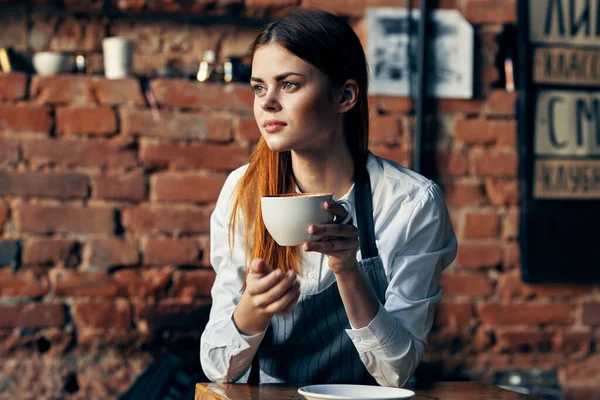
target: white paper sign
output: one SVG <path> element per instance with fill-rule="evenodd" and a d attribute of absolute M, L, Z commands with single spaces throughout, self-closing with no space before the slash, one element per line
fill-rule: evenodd
<path fill-rule="evenodd" d="M 554 44 L 567 44 L 571 46 L 577 45 L 600 46 L 600 16 L 599 12 L 600 0 L 529 0 L 529 14 L 530 40 L 537 43 Z"/>
<path fill-rule="evenodd" d="M 535 151 L 536 155 L 583 156 L 600 155 L 600 92 L 568 91 L 543 90 L 538 93 L 535 120 Z"/>
<path fill-rule="evenodd" d="M 370 93 L 378 95 L 386 95 L 407 96 L 413 94 L 417 86 L 417 74 L 418 28 L 420 13 L 417 9 L 410 12 L 403 8 L 369 8 L 366 15 L 367 21 L 367 54 L 371 75 Z M 437 98 L 471 98 L 473 94 L 473 53 L 474 39 L 473 28 L 464 18 L 461 13 L 455 10 L 435 10 L 431 12 L 432 32 L 429 40 L 427 72 L 428 95 Z"/>

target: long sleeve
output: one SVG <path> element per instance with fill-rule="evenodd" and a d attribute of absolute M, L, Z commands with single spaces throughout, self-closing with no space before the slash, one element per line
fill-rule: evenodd
<path fill-rule="evenodd" d="M 457 243 L 440 187 L 432 183 L 420 198 L 406 204 L 399 205 L 398 210 L 387 214 L 385 237 L 393 233 L 396 237 L 390 245 L 390 251 L 386 251 L 382 258 L 389 281 L 384 304 L 380 306 L 378 313 L 368 326 L 358 329 L 350 329 L 346 331 L 352 340 L 365 366 L 378 383 L 384 386 L 401 386 L 409 379 L 420 362 L 426 346 L 426 340 L 433 323 L 435 305 L 441 299 L 440 277 L 441 271 L 454 260 L 457 249 Z M 410 203 L 416 204 L 410 208 Z"/>
<path fill-rule="evenodd" d="M 211 263 L 216 272 L 216 278 L 211 291 L 212 305 L 208 323 L 201 337 L 200 356 L 202 368 L 206 376 L 212 381 L 227 382 L 237 381 L 248 370 L 254 355 L 264 336 L 264 332 L 251 337 L 241 334 L 237 329 L 232 319 L 233 312 L 241 297 L 241 293 L 246 267 L 242 235 L 237 232 L 235 240 L 235 246 L 231 255 L 228 238 L 229 217 L 231 213 L 233 196 L 236 184 L 243 172 L 239 169 L 229 176 L 224 185 L 217 202 L 216 207 L 211 216 L 210 227 L 210 255 Z"/>

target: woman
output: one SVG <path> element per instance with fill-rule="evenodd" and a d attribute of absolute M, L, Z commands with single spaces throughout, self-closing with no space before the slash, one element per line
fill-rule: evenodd
<path fill-rule="evenodd" d="M 367 67 L 363 50 L 355 33 L 346 23 L 331 14 L 300 9 L 266 26 L 254 42 L 251 83 L 255 93 L 254 114 L 262 136 L 249 164 L 233 172 L 224 185 L 211 220 L 211 261 L 217 273 L 212 292 L 213 303 L 209 321 L 201 340 L 201 363 L 206 376 L 213 381 L 246 382 L 252 374 L 262 383 L 376 383 L 387 386 L 402 386 L 420 363 L 433 319 L 433 309 L 442 294 L 439 285 L 440 272 L 454 259 L 457 245 L 440 187 L 416 173 L 368 152 Z M 294 192 L 327 192 L 350 201 L 355 211 L 349 224 L 312 225 L 308 232 L 323 239 L 294 247 L 279 247 L 267 233 L 261 219 L 260 196 Z M 326 203 L 324 208 L 342 219 L 347 211 L 337 203 Z"/>

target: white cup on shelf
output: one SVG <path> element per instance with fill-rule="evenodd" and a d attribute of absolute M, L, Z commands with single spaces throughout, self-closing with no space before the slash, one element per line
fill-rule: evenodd
<path fill-rule="evenodd" d="M 121 37 L 108 37 L 103 40 L 103 56 L 105 77 L 109 79 L 122 79 L 130 76 L 131 70 L 133 46 L 133 42 L 131 40 Z"/>

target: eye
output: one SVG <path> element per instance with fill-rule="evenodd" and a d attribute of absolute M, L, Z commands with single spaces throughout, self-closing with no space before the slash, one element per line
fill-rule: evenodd
<path fill-rule="evenodd" d="M 253 89 L 256 95 L 260 95 L 265 93 L 266 89 L 265 90 L 264 86 L 259 85 L 255 85 L 254 84 Z"/>
<path fill-rule="evenodd" d="M 293 82 L 285 81 L 282 86 L 283 90 L 288 92 L 296 90 L 298 87 L 299 89 L 299 84 Z"/>

